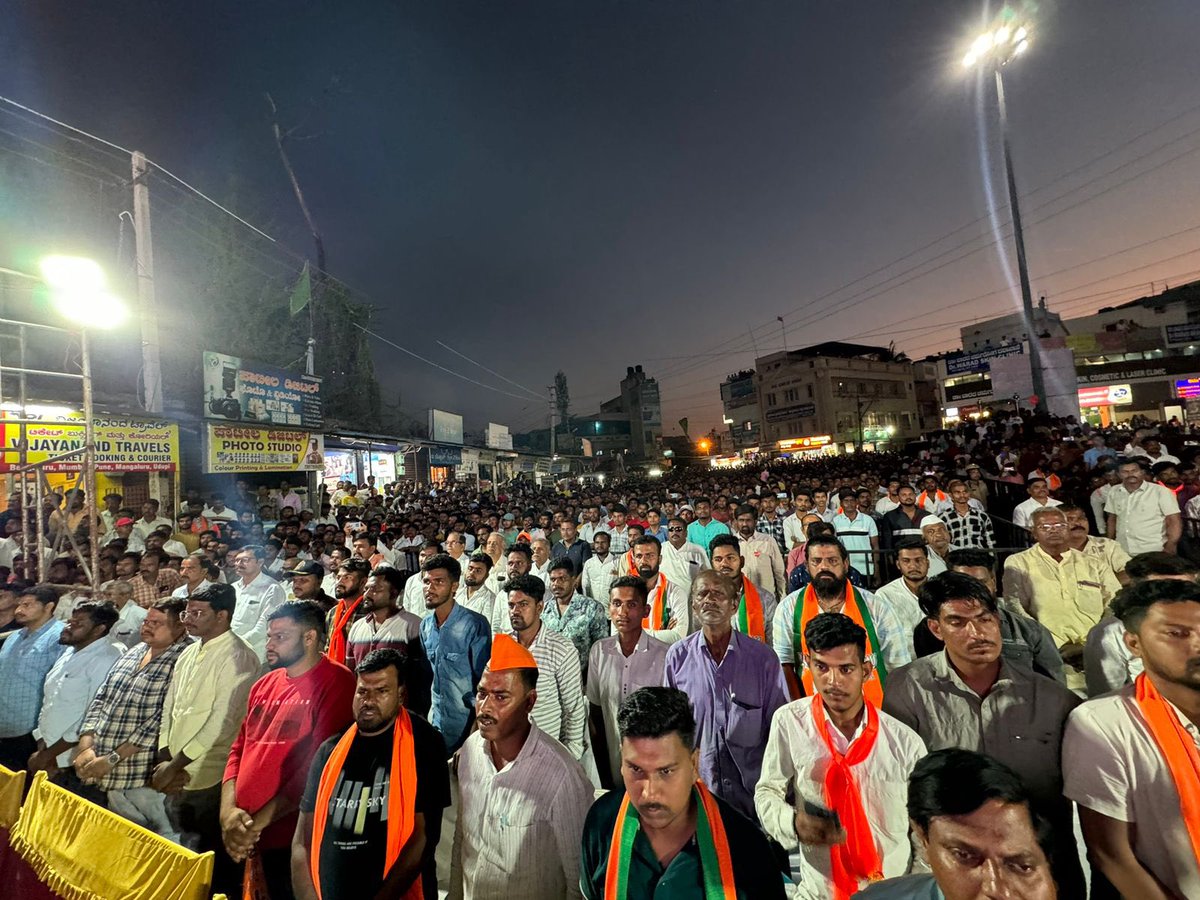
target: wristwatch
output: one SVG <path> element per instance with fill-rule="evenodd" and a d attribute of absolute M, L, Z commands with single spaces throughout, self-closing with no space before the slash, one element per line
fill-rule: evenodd
<path fill-rule="evenodd" d="M 112 767 L 117 766 L 122 760 L 122 758 L 117 750 L 114 750 L 104 757 L 105 761 Z"/>

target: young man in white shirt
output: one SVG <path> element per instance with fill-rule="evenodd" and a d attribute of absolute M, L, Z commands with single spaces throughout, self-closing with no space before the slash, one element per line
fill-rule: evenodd
<path fill-rule="evenodd" d="M 1107 516 L 1107 537 L 1116 539 L 1129 554 L 1159 551 L 1174 553 L 1182 533 L 1182 518 L 1176 497 L 1170 489 L 1148 480 L 1149 473 L 1145 462 L 1140 457 L 1121 462 L 1117 470 L 1122 483 L 1110 490 L 1104 509 Z"/>

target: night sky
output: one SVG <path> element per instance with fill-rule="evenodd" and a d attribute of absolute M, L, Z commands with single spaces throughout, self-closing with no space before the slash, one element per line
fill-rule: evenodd
<path fill-rule="evenodd" d="M 615 393 L 626 366 L 640 364 L 662 384 L 666 430 L 688 415 L 693 434 L 720 423 L 719 380 L 784 344 L 776 316 L 785 315 L 789 348 L 834 339 L 896 345 L 915 357 L 955 347 L 960 324 L 1015 309 L 1008 238 L 993 247 L 987 183 L 997 192 L 996 225 L 1008 223 L 990 80 L 980 108 L 978 81 L 960 65 L 969 39 L 989 16 L 983 4 L 960 2 L 657 2 L 266 2 L 53 4 L 7 0 L 0 44 L 0 93 L 146 154 L 221 199 L 231 179 L 241 184 L 235 207 L 302 254 L 311 247 L 269 133 L 263 92 L 271 91 L 288 122 L 315 108 L 305 130 L 319 134 L 291 151 L 327 246 L 329 270 L 367 293 L 379 309 L 374 330 L 463 374 L 521 393 L 435 344 L 438 339 L 541 395 L 560 367 L 569 375 L 574 413 L 587 413 Z M 1091 0 L 1039 7 L 1030 51 L 1006 70 L 1013 142 L 1034 290 L 1066 318 L 1200 276 L 1200 11 L 1194 0 Z M 491 419 L 518 430 L 545 422 L 545 405 L 493 394 L 375 345 L 384 394 L 420 418 L 430 404 L 464 413 L 470 430 Z"/>

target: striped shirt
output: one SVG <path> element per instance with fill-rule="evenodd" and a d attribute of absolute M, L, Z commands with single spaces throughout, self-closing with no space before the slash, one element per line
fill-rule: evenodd
<path fill-rule="evenodd" d="M 583 692 L 580 662 L 578 652 L 570 639 L 540 623 L 537 633 L 528 648 L 536 661 L 539 671 L 536 703 L 530 715 L 532 721 L 542 732 L 555 738 L 563 744 L 575 760 L 581 759 L 584 749 L 584 733 L 586 726 L 586 705 Z M 513 638 L 519 640 L 517 634 L 509 632 Z"/>
<path fill-rule="evenodd" d="M 581 765 L 561 744 L 541 732 L 534 723 L 518 756 L 497 772 L 488 744 L 479 732 L 472 733 L 463 746 L 459 757 L 458 774 L 461 791 L 461 808 L 457 822 L 449 897 L 467 900 L 573 900 L 580 897 L 579 864 L 583 825 L 595 792 Z"/>

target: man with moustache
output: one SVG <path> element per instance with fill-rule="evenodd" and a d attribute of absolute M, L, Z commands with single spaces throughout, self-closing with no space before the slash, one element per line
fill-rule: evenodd
<path fill-rule="evenodd" d="M 367 655 L 378 649 L 395 650 L 405 658 L 407 667 L 405 678 L 408 709 L 421 715 L 428 715 L 432 675 L 420 638 L 420 618 L 399 607 L 399 600 L 405 584 L 405 575 L 391 566 L 383 565 L 372 571 L 365 584 L 360 617 L 352 624 L 348 637 L 346 664 L 354 672 Z"/>
<path fill-rule="evenodd" d="M 591 556 L 592 552 L 591 548 L 587 542 L 579 538 L 578 530 L 575 521 L 564 518 L 560 526 L 561 539 L 553 545 L 551 555 L 553 559 L 570 558 L 574 564 L 576 572 L 582 573 L 586 562 Z"/>
<path fill-rule="evenodd" d="M 702 570 L 709 567 L 708 555 L 706 550 L 687 540 L 687 523 L 681 518 L 672 515 L 667 522 L 667 542 L 661 545 L 661 568 L 668 579 L 685 590 L 690 589 L 691 580 Z"/>
<path fill-rule="evenodd" d="M 297 564 L 295 568 L 283 575 L 290 583 L 289 600 L 310 600 L 316 602 L 328 614 L 334 609 L 338 601 L 326 593 L 323 586 L 325 568 L 320 562 L 313 560 L 304 560 Z"/>
<path fill-rule="evenodd" d="M 463 744 L 458 771 L 462 802 L 456 833 L 450 895 L 465 900 L 560 900 L 580 897 L 579 850 L 585 816 L 593 796 L 593 788 L 577 758 L 535 724 L 541 674 L 533 654 L 508 634 L 495 636 L 491 658 L 481 678 L 475 700 L 478 729 Z M 522 585 L 537 580 L 523 575 Z"/>
<path fill-rule="evenodd" d="M 530 544 L 521 542 L 510 547 L 505 562 L 506 576 L 497 592 L 497 601 L 494 605 L 491 626 L 495 633 L 508 631 L 508 613 L 505 594 L 511 581 L 516 578 L 530 573 L 533 567 L 533 554 Z"/>
<path fill-rule="evenodd" d="M 867 632 L 867 657 L 871 662 L 871 669 L 865 675 L 864 693 L 868 700 L 877 706 L 881 704 L 888 673 L 912 660 L 912 640 L 892 608 L 878 602 L 870 592 L 853 586 L 848 580 L 848 552 L 834 536 L 816 535 L 807 541 L 806 564 L 811 580 L 808 585 L 784 598 L 777 607 L 773 624 L 774 647 L 793 698 L 812 695 L 811 673 L 805 668 L 797 672 L 806 655 L 803 634 L 809 620 L 818 615 L 837 612 L 847 615 Z"/>
<path fill-rule="evenodd" d="M 628 696 L 639 688 L 661 685 L 668 645 L 646 633 L 642 626 L 643 619 L 649 615 L 649 600 L 645 582 L 637 576 L 623 576 L 612 583 L 608 612 L 615 634 L 601 639 L 590 649 L 587 672 L 586 692 L 590 707 L 590 735 L 602 786 L 610 788 L 621 783 L 620 740 L 617 724 L 619 706 Z"/>
<path fill-rule="evenodd" d="M 421 637 L 433 674 L 430 722 L 442 735 L 448 753 L 453 755 L 461 746 L 472 728 L 475 690 L 490 655 L 491 626 L 483 617 L 454 601 L 461 572 L 457 562 L 442 553 L 425 561 L 421 574 L 428 613 L 421 621 Z"/>
<path fill-rule="evenodd" d="M 29 758 L 27 769 L 31 776 L 41 769 L 55 783 L 100 805 L 105 806 L 105 796 L 94 786 L 84 785 L 70 765 L 72 753 L 79 741 L 79 730 L 88 707 L 123 651 L 109 639 L 110 630 L 117 623 L 118 613 L 111 603 L 85 601 L 76 605 L 58 637 L 58 643 L 68 649 L 57 659 L 45 677 L 43 697 L 36 728 L 32 732 L 37 748 Z"/>
<path fill-rule="evenodd" d="M 288 900 L 293 897 L 291 873 L 291 845 L 297 822 L 297 811 L 313 756 L 321 743 L 349 725 L 356 678 L 341 664 L 333 662 L 323 653 L 326 616 L 317 603 L 307 600 L 286 602 L 269 616 L 265 659 L 271 670 L 251 687 L 247 714 L 230 751 L 222 785 L 220 822 L 225 850 L 237 864 L 254 854 L 271 900 Z"/>
<path fill-rule="evenodd" d="M 292 878 L 297 900 L 343 897 L 352 894 L 437 900 L 435 850 L 440 838 L 442 810 L 449 805 L 450 795 L 445 747 L 440 735 L 420 716 L 410 714 L 406 706 L 405 656 L 392 648 L 373 649 L 358 664 L 353 708 L 354 722 L 344 734 L 328 738 L 317 751 L 309 771 L 292 846 Z"/>
<path fill-rule="evenodd" d="M 1131 557 L 1117 541 L 1107 538 L 1093 536 L 1089 534 L 1089 521 L 1085 512 L 1080 508 L 1072 504 L 1065 504 L 1058 508 L 1066 515 L 1068 526 L 1067 545 L 1087 556 L 1094 557 L 1123 585 L 1128 584 L 1130 579 L 1125 570 Z"/>
<path fill-rule="evenodd" d="M 951 571 L 926 582 L 919 594 L 929 630 L 944 643 L 944 651 L 917 660 L 891 673 L 882 709 L 915 730 L 931 750 L 953 747 L 984 753 L 1014 768 L 1051 822 L 1055 836 L 1054 873 L 1066 896 L 1084 896 L 1084 883 L 1073 835 L 1071 804 L 1062 798 L 1061 741 L 1069 714 L 1081 701 L 1061 683 L 1004 660 L 998 605 L 982 581 Z"/>
<path fill-rule="evenodd" d="M 539 701 L 532 714 L 533 721 L 543 733 L 559 740 L 576 760 L 583 756 L 586 722 L 586 705 L 583 694 L 580 662 L 578 652 L 572 641 L 564 635 L 545 627 L 542 618 L 545 584 L 536 576 L 527 574 L 514 577 L 508 584 L 507 605 L 511 635 L 534 656 L 539 673 Z"/>
<path fill-rule="evenodd" d="M 422 543 L 418 556 L 419 571 L 410 577 L 405 584 L 402 607 L 419 618 L 423 618 L 427 611 L 425 600 L 424 584 L 420 574 L 420 568 L 430 559 L 442 553 L 441 545 L 436 541 L 427 540 Z"/>
<path fill-rule="evenodd" d="M 496 595 L 486 585 L 493 561 L 485 552 L 479 551 L 470 555 L 466 562 L 462 577 L 463 581 L 456 595 L 456 602 L 481 615 L 490 622 L 494 614 Z"/>
<path fill-rule="evenodd" d="M 719 535 L 711 541 L 710 550 L 713 571 L 729 579 L 738 589 L 738 604 L 734 615 L 733 626 L 742 633 L 771 647 L 772 621 L 776 605 L 775 595 L 758 587 L 744 572 L 745 559 L 741 552 L 743 545 L 731 535 Z"/>
<path fill-rule="evenodd" d="M 614 897 L 637 898 L 686 898 L 717 897 L 741 900 L 783 900 L 785 888 L 771 849 L 761 831 L 729 804 L 708 790 L 699 776 L 699 750 L 695 748 L 695 723 L 686 693 L 669 687 L 646 687 L 632 693 L 621 705 L 619 721 L 622 788 L 603 795 L 593 804 L 585 822 L 579 883 L 586 900 Z"/>
<path fill-rule="evenodd" d="M 694 618 L 701 630 L 672 645 L 666 656 L 663 684 L 683 690 L 689 696 L 697 726 L 700 776 L 714 792 L 749 819 L 755 819 L 754 792 L 762 764 L 762 755 L 772 716 L 789 698 L 777 657 L 767 644 L 733 628 L 732 623 L 739 604 L 739 593 L 731 580 L 716 570 L 703 572 L 693 581 L 691 598 Z"/>
<path fill-rule="evenodd" d="M 363 594 L 370 571 L 369 564 L 361 558 L 349 557 L 337 568 L 335 588 L 336 605 L 326 614 L 327 641 L 326 653 L 330 660 L 345 665 L 349 631 L 354 621 L 362 614 Z"/>
<path fill-rule="evenodd" d="M 654 637 L 667 643 L 675 643 L 691 631 L 688 598 L 686 592 L 667 578 L 660 570 L 661 546 L 657 540 L 650 536 L 643 536 L 636 539 L 631 549 L 632 563 L 638 576 L 646 583 L 650 600 L 651 612 L 642 625 Z"/>
<path fill-rule="evenodd" d="M 787 851 L 799 848 L 798 897 L 814 900 L 850 897 L 871 882 L 908 873 L 913 858 L 904 807 L 895 801 L 901 794 L 914 767 L 927 750 L 920 737 L 906 725 L 878 709 L 863 694 L 870 675 L 866 631 L 845 614 L 829 613 L 812 617 L 805 626 L 806 668 L 811 671 L 814 694 L 789 703 L 776 713 L 770 731 L 754 801 L 765 831 Z"/>
<path fill-rule="evenodd" d="M 229 628 L 237 598 L 232 585 L 210 583 L 187 598 L 183 619 L 186 631 L 193 640 L 178 657 L 164 701 L 157 746 L 159 755 L 149 785 L 164 794 L 168 816 L 183 845 L 196 852 L 214 852 L 214 890 L 227 893 L 239 890 L 238 869 L 223 848 L 220 825 L 221 783 L 229 753 L 245 713 L 251 688 L 261 671 L 261 665 L 252 648 Z"/>
<path fill-rule="evenodd" d="M 786 592 L 786 579 L 783 556 L 773 538 L 757 530 L 757 512 L 754 507 L 747 504 L 735 508 L 734 521 L 745 576 L 759 588 L 771 593 L 776 597 L 781 596 Z M 709 549 L 711 558 L 712 544 L 710 540 Z"/>
<path fill-rule="evenodd" d="M 610 537 L 606 531 L 597 530 L 592 539 L 592 554 L 585 563 L 582 574 L 582 590 L 585 595 L 602 603 L 607 594 L 608 586 L 614 578 L 618 577 L 622 557 L 610 553 Z"/>
<path fill-rule="evenodd" d="M 43 686 L 47 674 L 66 648 L 58 640 L 64 624 L 54 617 L 59 598 L 57 592 L 47 585 L 37 585 L 21 591 L 14 613 L 14 623 L 21 629 L 9 635 L 0 647 L 0 684 L 6 686 L 0 692 L 0 764 L 14 771 L 23 769 L 29 757 L 36 749 L 36 739 L 32 736 L 43 700 Z"/>
<path fill-rule="evenodd" d="M 886 550 L 893 550 L 900 539 L 907 537 L 922 537 L 920 522 L 928 513 L 916 503 L 917 493 L 911 485 L 905 484 L 898 489 L 897 498 L 899 504 L 896 508 L 884 513 L 879 527 L 880 535 L 880 546 Z"/>

